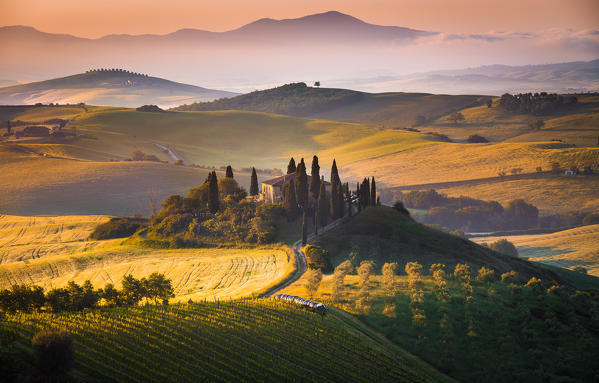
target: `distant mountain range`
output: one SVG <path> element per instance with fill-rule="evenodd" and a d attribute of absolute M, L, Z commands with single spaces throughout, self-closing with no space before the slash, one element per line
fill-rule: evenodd
<path fill-rule="evenodd" d="M 500 95 L 506 93 L 533 92 L 540 91 L 563 93 L 574 93 L 595 92 L 599 91 L 599 60 L 584 62 L 572 62 L 552 64 L 519 66 L 494 65 L 456 70 L 435 71 L 402 76 L 383 76 L 375 78 L 355 79 L 329 81 L 329 85 L 343 87 L 351 84 L 355 89 L 378 91 L 395 91 L 418 92 L 425 91 L 437 94 L 477 94 Z"/>
<path fill-rule="evenodd" d="M 235 93 L 204 88 L 175 82 L 142 74 L 117 69 L 115 70 L 95 70 L 80 74 L 44 81 L 0 88 L 0 104 L 11 105 L 45 103 L 84 103 L 96 105 L 132 107 L 136 107 L 146 104 L 154 104 L 166 107 L 174 106 L 189 102 L 211 101 L 218 98 L 235 96 Z"/>

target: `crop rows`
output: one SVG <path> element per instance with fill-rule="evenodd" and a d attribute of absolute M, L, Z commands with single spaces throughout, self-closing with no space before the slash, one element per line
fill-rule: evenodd
<path fill-rule="evenodd" d="M 347 331 L 334 315 L 321 316 L 298 308 L 291 303 L 266 300 L 246 300 L 160 307 L 155 306 L 101 309 L 80 313 L 51 314 L 46 313 L 9 315 L 1 322 L 2 330 L 14 332 L 25 342 L 37 331 L 43 328 L 66 329 L 75 338 L 76 368 L 84 374 L 110 381 L 128 381 L 151 382 L 178 381 L 416 381 L 430 380 L 425 371 L 421 371 L 410 361 L 371 347 L 366 341 Z"/>

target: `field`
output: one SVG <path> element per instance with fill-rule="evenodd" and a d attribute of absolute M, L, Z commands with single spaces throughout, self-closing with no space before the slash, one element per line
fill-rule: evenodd
<path fill-rule="evenodd" d="M 478 237 L 473 239 L 476 243 L 493 242 L 500 238 L 505 238 L 517 246 L 520 256 L 529 258 L 531 260 L 565 268 L 571 268 L 575 266 L 584 266 L 587 270 L 589 274 L 599 277 L 599 225 L 589 225 L 549 234 L 508 236 L 496 237 Z"/>
<path fill-rule="evenodd" d="M 70 280 L 80 283 L 88 279 L 99 289 L 109 282 L 119 287 L 123 275 L 130 274 L 138 278 L 157 272 L 163 273 L 172 280 L 176 296 L 175 301 L 234 298 L 257 295 L 289 277 L 295 270 L 295 257 L 283 248 L 253 248 L 249 249 L 225 248 L 162 250 L 144 248 L 120 239 L 101 241 L 86 240 L 94 225 L 108 218 L 99 216 L 25 217 L 1 216 L 0 221 L 0 253 L 2 260 L 0 267 L 0 288 L 6 288 L 14 284 L 38 284 L 46 289 L 63 286 Z"/>
<path fill-rule="evenodd" d="M 145 307 L 94 310 L 90 312 L 58 315 L 44 314 L 8 316 L 2 325 L 2 333 L 13 333 L 19 342 L 26 344 L 36 330 L 49 327 L 63 328 L 73 334 L 75 344 L 77 376 L 112 381 L 161 382 L 169 381 L 312 381 L 316 382 L 343 381 L 369 382 L 382 379 L 410 382 L 450 381 L 445 377 L 407 355 L 392 352 L 366 336 L 345 326 L 337 315 L 331 314 L 324 317 L 302 310 L 291 304 L 269 300 L 253 300 L 172 306 L 167 308 Z"/>

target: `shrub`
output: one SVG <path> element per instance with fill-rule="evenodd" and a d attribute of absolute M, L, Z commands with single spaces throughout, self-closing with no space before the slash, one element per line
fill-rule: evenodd
<path fill-rule="evenodd" d="M 330 271 L 332 267 L 331 265 L 329 252 L 328 251 L 317 246 L 310 245 L 306 247 L 305 252 L 308 268 L 315 270 L 317 269 L 326 272 Z"/>
<path fill-rule="evenodd" d="M 145 226 L 146 221 L 138 218 L 120 217 L 116 218 L 111 218 L 108 222 L 98 225 L 90 235 L 90 239 L 100 240 L 118 238 L 122 238 L 130 236 L 142 227 Z"/>
<path fill-rule="evenodd" d="M 394 203 L 393 208 L 398 212 L 403 215 L 408 216 L 410 216 L 410 214 L 408 210 L 404 207 L 404 204 L 400 201 L 398 201 Z"/>
<path fill-rule="evenodd" d="M 322 280 L 323 274 L 322 276 L 322 271 L 318 269 L 314 269 L 309 271 L 306 276 L 306 280 L 304 286 L 309 297 L 312 298 L 318 289 Z"/>
<path fill-rule="evenodd" d="M 172 236 L 188 228 L 193 219 L 192 214 L 175 214 L 166 217 L 158 224 L 151 229 L 160 236 L 165 237 Z"/>
<path fill-rule="evenodd" d="M 487 268 L 483 266 L 478 270 L 477 277 L 476 276 L 477 281 L 491 283 L 495 281 L 496 280 L 495 275 L 495 271 L 491 269 Z"/>
<path fill-rule="evenodd" d="M 63 379 L 68 373 L 73 365 L 74 355 L 71 336 L 67 332 L 63 331 L 44 330 L 34 335 L 32 339 L 32 346 L 35 358 L 36 366 L 40 372 L 50 381 L 63 381 Z"/>
<path fill-rule="evenodd" d="M 135 111 L 146 112 L 164 112 L 164 110 L 159 107 L 155 105 L 144 105 L 135 109 L 137 110 Z"/>
<path fill-rule="evenodd" d="M 517 249 L 514 244 L 509 241 L 505 239 L 500 239 L 495 242 L 488 244 L 489 248 L 500 253 L 511 256 L 516 257 L 520 256 L 519 255 Z"/>
<path fill-rule="evenodd" d="M 517 272 L 512 270 L 501 275 L 501 281 L 504 283 L 513 283 L 515 284 L 520 282 L 519 275 Z"/>
<path fill-rule="evenodd" d="M 474 135 L 469 136 L 466 141 L 469 143 L 487 143 L 489 142 L 486 138 L 481 136 L 477 134 L 472 134 Z"/>

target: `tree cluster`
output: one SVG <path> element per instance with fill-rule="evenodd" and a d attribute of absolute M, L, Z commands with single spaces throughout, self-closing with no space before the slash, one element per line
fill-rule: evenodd
<path fill-rule="evenodd" d="M 9 289 L 0 290 L 0 309 L 6 312 L 26 312 L 39 311 L 45 308 L 53 312 L 76 311 L 97 307 L 102 300 L 108 306 L 136 305 L 144 298 L 157 304 L 159 300 L 164 303 L 168 303 L 169 298 L 174 297 L 174 290 L 170 279 L 166 278 L 164 274 L 154 272 L 146 278 L 137 279 L 130 275 L 123 276 L 121 290 L 117 290 L 112 284 L 106 284 L 103 289 L 95 289 L 89 280 L 80 285 L 71 280 L 65 287 L 51 289 L 45 293 L 42 287 L 33 285 L 14 285 Z"/>
<path fill-rule="evenodd" d="M 552 94 L 544 92 L 538 93 L 529 93 L 512 95 L 508 93 L 502 95 L 499 101 L 499 107 L 507 111 L 515 113 L 528 114 L 537 115 L 537 116 L 550 114 L 554 112 L 564 105 L 573 105 L 577 104 L 578 100 L 576 96 L 564 96 L 556 94 Z"/>

